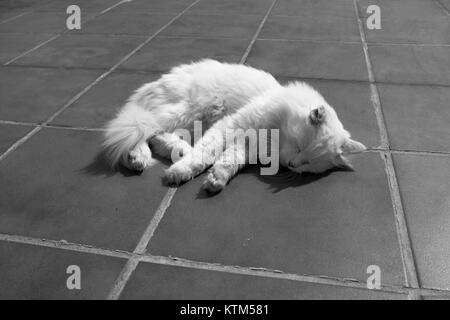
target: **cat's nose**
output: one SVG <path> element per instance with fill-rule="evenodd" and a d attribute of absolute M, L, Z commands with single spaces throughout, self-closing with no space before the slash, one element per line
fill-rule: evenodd
<path fill-rule="evenodd" d="M 289 160 L 288 166 L 290 167 L 294 167 L 294 164 L 292 160 L 290 162 Z"/>

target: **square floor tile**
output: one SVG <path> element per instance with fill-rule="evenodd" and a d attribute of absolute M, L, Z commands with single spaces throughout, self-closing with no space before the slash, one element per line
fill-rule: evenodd
<path fill-rule="evenodd" d="M 355 172 L 334 171 L 319 175 L 307 174 L 300 176 L 284 169 L 276 176 L 261 176 L 258 167 L 247 167 L 219 195 L 207 197 L 201 186 L 204 177 L 199 177 L 179 188 L 171 204 L 149 244 L 148 250 L 151 254 L 180 257 L 192 260 L 243 266 L 261 267 L 295 273 L 355 278 L 364 281 L 367 277 L 366 270 L 369 265 L 378 265 L 383 275 L 382 283 L 403 284 L 403 273 L 390 197 L 382 161 L 377 153 L 367 153 L 354 160 Z"/>
<path fill-rule="evenodd" d="M 402 19 L 406 17 L 417 18 L 429 18 L 431 19 L 440 16 L 445 16 L 445 14 L 433 0 L 409 0 L 403 1 L 381 0 L 358 0 L 358 4 L 361 17 L 367 17 L 372 13 L 367 13 L 367 7 L 371 5 L 377 5 L 380 9 L 380 14 L 382 18 L 385 17 L 389 19 Z"/>
<path fill-rule="evenodd" d="M 270 16 L 266 22 L 258 38 L 281 39 L 322 40 L 351 41 L 361 41 L 357 23 L 354 16 L 348 17 L 341 17 L 329 14 L 310 15 L 306 14 L 300 16 Z"/>
<path fill-rule="evenodd" d="M 36 11 L 45 12 L 61 12 L 66 13 L 67 7 L 71 5 L 78 5 L 82 12 L 99 13 L 104 10 L 118 3 L 121 0 L 94 0 L 96 1 L 88 0 L 53 0 L 42 3 L 38 6 L 35 7 Z"/>
<path fill-rule="evenodd" d="M 450 206 L 450 157 L 428 156 L 419 156 L 399 154 L 394 154 L 394 161 L 404 208 L 408 225 L 421 285 L 425 287 L 450 289 L 450 271 L 448 267 L 450 263 L 450 234 L 447 229 L 450 224 L 449 210 Z"/>
<path fill-rule="evenodd" d="M 230 0 L 226 1 L 218 0 L 202 0 L 192 7 L 189 12 L 199 13 L 214 14 L 226 15 L 231 14 L 253 14 L 264 15 L 268 10 L 272 2 L 271 0 Z"/>
<path fill-rule="evenodd" d="M 121 65 L 120 69 L 129 69 L 155 71 L 161 72 L 166 71 L 179 64 L 186 63 L 206 58 L 210 58 L 218 60 L 222 62 L 239 62 L 249 44 L 249 40 L 237 39 L 204 39 L 182 38 L 162 38 L 161 37 L 153 40 L 139 51 L 123 64 Z"/>
<path fill-rule="evenodd" d="M 409 83 L 450 85 L 450 47 L 411 46 L 396 46 L 374 45 L 369 45 L 369 50 L 374 70 L 376 81 L 400 83 Z"/>
<path fill-rule="evenodd" d="M 370 5 L 377 5 L 380 7 L 381 29 L 377 29 L 371 30 L 367 28 L 367 24 L 363 23 L 365 30 L 366 38 L 368 42 L 398 43 L 423 43 L 446 44 L 450 43 L 450 19 L 440 11 L 437 5 L 432 1 L 369 1 L 363 0 L 360 8 L 361 16 L 364 23 L 373 12 L 367 13 L 367 7 Z"/>
<path fill-rule="evenodd" d="M 34 128 L 32 127 L 15 125 L 1 124 L 0 125 L 0 155 L 4 152 L 12 145 L 18 140 L 24 136 L 30 131 Z"/>
<path fill-rule="evenodd" d="M 423 19 L 412 18 L 399 19 L 395 18 L 386 21 L 382 20 L 382 30 L 366 30 L 366 37 L 368 42 L 393 43 L 407 43 L 430 44 L 450 44 L 450 19 L 447 17 L 438 17 L 433 19 L 421 18 Z"/>
<path fill-rule="evenodd" d="M 114 12 L 127 13 L 174 13 L 178 14 L 190 6 L 195 0 L 154 0 L 150 1 L 146 0 L 132 0 L 134 1 L 124 3 L 114 8 Z"/>
<path fill-rule="evenodd" d="M 0 162 L 0 173 L 3 185 L 0 197 L 0 232 L 57 240 L 64 239 L 70 242 L 80 243 L 103 247 L 132 251 L 135 247 L 154 214 L 167 189 L 161 183 L 162 165 L 158 163 L 140 176 L 125 170 L 120 173 L 113 173 L 98 155 L 101 148 L 101 133 L 60 129 L 43 129 L 18 149 Z"/>
<path fill-rule="evenodd" d="M 449 110 L 450 92 L 449 87 L 429 86 L 415 86 L 389 85 L 379 84 L 378 87 L 383 111 L 389 135 L 390 142 L 393 148 L 400 149 L 430 151 L 439 151 L 450 152 L 450 114 Z"/>
<path fill-rule="evenodd" d="M 6 0 L 0 2 L 0 10 L 3 11 L 14 11 L 18 10 L 25 11 L 33 9 L 38 5 L 50 1 L 48 0 Z"/>
<path fill-rule="evenodd" d="M 144 41 L 146 37 L 130 36 L 83 35 L 72 35 L 66 34 L 38 49 L 15 61 L 14 65 L 29 65 L 52 66 L 75 67 L 106 68 L 112 67 Z"/>
<path fill-rule="evenodd" d="M 336 0 L 332 1 L 324 0 L 278 0 L 275 5 L 271 13 L 273 15 L 298 16 L 304 15 L 306 14 L 312 16 L 323 14 L 331 14 L 336 16 L 334 17 L 341 16 L 354 17 L 356 23 L 356 18 L 352 0 Z"/>
<path fill-rule="evenodd" d="M 107 121 L 111 120 L 118 111 L 125 103 L 135 90 L 145 83 L 153 81 L 160 77 L 158 74 L 143 74 L 121 73 L 112 73 L 95 86 L 60 115 L 52 122 L 58 124 L 70 126 L 77 126 L 93 128 L 99 128 L 104 126 Z"/>
<path fill-rule="evenodd" d="M 284 76 L 352 80 L 367 80 L 367 74 L 362 47 L 360 44 L 338 44 L 322 43 L 257 40 L 246 62 L 253 67 L 261 68 L 276 75 Z"/>
<path fill-rule="evenodd" d="M 62 32 L 66 30 L 66 20 L 68 16 L 65 12 L 57 13 L 32 12 L 18 18 L 8 22 L 0 24 L 0 33 L 51 33 L 56 34 Z"/>
<path fill-rule="evenodd" d="M 251 39 L 257 30 L 262 17 L 255 15 L 236 15 L 232 16 L 228 15 L 209 15 L 187 14 L 176 20 L 165 30 L 160 35 L 181 36 L 197 36 L 220 37 L 227 37 Z"/>
<path fill-rule="evenodd" d="M 131 35 L 151 35 L 157 31 L 166 24 L 173 18 L 174 14 L 123 14 L 112 11 L 105 14 L 101 15 L 87 22 L 86 26 L 80 30 L 81 33 L 92 34 L 108 34 Z"/>
<path fill-rule="evenodd" d="M 366 290 L 316 284 L 287 280 L 219 272 L 151 264 L 147 263 L 140 263 L 127 284 L 120 299 L 225 299 L 264 299 L 268 300 L 287 299 L 405 299 L 402 295 L 389 293 L 373 290 Z"/>
<path fill-rule="evenodd" d="M 361 83 L 344 81 L 316 80 L 308 79 L 304 81 L 312 86 L 321 93 L 329 104 L 333 106 L 345 128 L 352 134 L 353 139 L 360 141 L 368 147 L 378 147 L 380 144 L 379 132 L 374 111 L 371 100 L 371 95 L 370 88 L 368 83 Z M 277 79 L 283 84 L 294 80 L 302 81 L 302 79 L 286 78 L 282 78 Z"/>
<path fill-rule="evenodd" d="M 100 75 L 100 71 L 35 68 L 9 67 L 0 68 L 0 99 L 2 103 L 0 110 L 0 119 L 29 122 L 42 122 L 46 120 L 69 100 L 83 89 Z"/>
<path fill-rule="evenodd" d="M 1 241 L 0 246 L 0 288 L 0 299 L 101 299 L 105 299 L 122 269 L 126 261 L 121 259 L 103 256 L 29 245 Z M 67 268 L 72 265 L 79 266 L 81 275 L 80 282 L 81 288 L 69 290 L 67 286 L 67 279 L 74 273 L 67 273 Z"/>
<path fill-rule="evenodd" d="M 0 34 L 0 63 L 3 64 L 38 45 L 52 37 L 52 35 L 46 34 Z"/>

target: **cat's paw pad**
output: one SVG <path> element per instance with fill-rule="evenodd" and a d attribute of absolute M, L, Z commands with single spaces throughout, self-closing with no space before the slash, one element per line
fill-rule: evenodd
<path fill-rule="evenodd" d="M 226 185 L 226 181 L 222 178 L 217 176 L 212 170 L 211 172 L 209 172 L 203 184 L 204 189 L 211 193 L 217 193 L 221 191 Z"/>
<path fill-rule="evenodd" d="M 141 148 L 136 148 L 130 151 L 127 156 L 126 167 L 127 167 L 132 170 L 138 171 L 142 171 L 150 165 L 152 161 L 151 150 L 147 147 L 139 147 Z"/>
<path fill-rule="evenodd" d="M 170 185 L 179 185 L 182 183 L 192 179 L 193 177 L 193 173 L 190 167 L 179 162 L 178 162 L 165 171 L 164 182 L 165 184 Z"/>

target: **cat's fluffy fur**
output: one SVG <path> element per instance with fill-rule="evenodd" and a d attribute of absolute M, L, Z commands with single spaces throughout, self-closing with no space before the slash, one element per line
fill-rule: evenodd
<path fill-rule="evenodd" d="M 298 172 L 322 172 L 334 166 L 349 166 L 344 154 L 361 152 L 366 148 L 360 143 L 350 139 L 350 135 L 343 127 L 334 110 L 316 90 L 302 82 L 293 82 L 285 86 L 280 85 L 269 73 L 243 65 L 222 63 L 212 60 L 203 60 L 195 63 L 182 65 L 176 67 L 156 81 L 144 85 L 135 92 L 113 120 L 107 123 L 104 146 L 111 162 L 114 166 L 120 162 L 130 169 L 143 170 L 149 165 L 152 151 L 166 157 L 170 157 L 173 148 L 181 149 L 184 156 L 166 171 L 166 182 L 173 184 L 179 184 L 192 178 L 211 166 L 212 168 L 205 181 L 205 187 L 211 191 L 220 191 L 244 164 L 247 155 L 246 146 L 237 144 L 228 147 L 221 153 L 206 158 L 202 155 L 210 153 L 214 146 L 223 139 L 224 129 L 279 129 L 279 152 L 280 164 Z M 192 147 L 173 133 L 175 129 L 184 128 L 192 130 L 193 123 L 198 120 L 203 122 L 203 128 L 208 128 L 201 139 Z M 241 159 L 242 163 L 232 163 L 226 160 L 231 153 L 234 159 Z"/>

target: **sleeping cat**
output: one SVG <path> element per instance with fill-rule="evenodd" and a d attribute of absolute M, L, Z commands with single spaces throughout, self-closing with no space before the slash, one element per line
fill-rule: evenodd
<path fill-rule="evenodd" d="M 347 155 L 361 152 L 366 149 L 363 144 L 352 139 L 339 120 L 335 111 L 316 90 L 302 82 L 293 82 L 283 86 L 270 74 L 244 65 L 223 63 L 208 59 L 176 67 L 156 81 L 144 85 L 135 92 L 113 120 L 106 125 L 104 147 L 113 167 L 119 163 L 133 170 L 143 170 L 151 164 L 152 152 L 175 161 L 165 172 L 165 183 L 176 185 L 189 180 L 211 167 L 203 185 L 208 191 L 217 192 L 223 189 L 231 178 L 248 162 L 249 148 L 242 140 L 223 145 L 225 130 L 236 129 L 277 129 L 279 134 L 277 149 L 280 164 L 296 172 L 322 172 L 334 167 L 351 167 Z M 196 121 L 201 121 L 205 133 L 193 146 L 176 133 L 176 129 L 186 129 L 192 131 Z M 173 155 L 175 150 L 181 157 L 174 159 Z"/>

